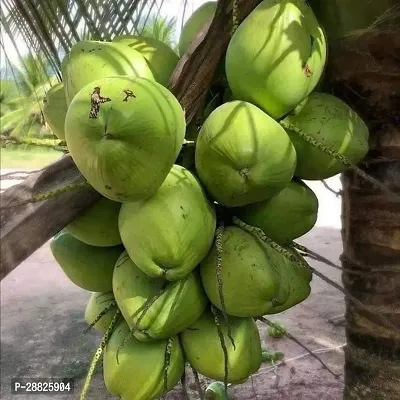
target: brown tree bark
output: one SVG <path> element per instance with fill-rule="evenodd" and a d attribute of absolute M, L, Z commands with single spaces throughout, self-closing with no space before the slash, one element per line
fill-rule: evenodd
<path fill-rule="evenodd" d="M 400 197 L 389 196 L 363 180 L 353 172 L 347 172 L 342 175 L 343 190 L 342 221 L 343 252 L 342 257 L 343 272 L 342 279 L 346 291 L 366 305 L 370 311 L 363 310 L 346 297 L 346 327 L 347 345 L 345 351 L 345 382 L 344 399 L 393 400 L 400 398 Z M 400 195 L 400 9 L 392 9 L 372 27 L 362 26 L 359 18 L 355 27 L 365 29 L 331 41 L 330 61 L 327 73 L 328 83 L 334 94 L 340 97 L 355 109 L 370 126 L 370 151 L 359 167 Z M 365 12 L 370 23 L 373 10 L 368 8 L 368 4 L 375 3 L 364 0 L 346 3 L 340 0 L 331 0 L 329 5 L 337 7 L 336 15 L 345 15 L 356 2 L 361 14 Z M 333 28 L 336 23 L 330 18 L 330 23 Z"/>

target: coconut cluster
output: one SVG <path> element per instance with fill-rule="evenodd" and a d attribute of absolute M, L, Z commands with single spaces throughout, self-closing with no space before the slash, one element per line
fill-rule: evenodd
<path fill-rule="evenodd" d="M 75 44 L 62 63 L 63 82 L 47 93 L 45 116 L 56 135 L 65 140 L 70 154 L 83 176 L 103 196 L 52 239 L 51 247 L 54 257 L 71 281 L 91 294 L 85 313 L 87 323 L 107 336 L 103 362 L 105 385 L 110 394 L 129 400 L 158 399 L 172 389 L 182 377 L 187 363 L 207 378 L 237 384 L 245 381 L 261 367 L 262 345 L 256 322 L 257 317 L 282 312 L 304 301 L 310 294 L 311 270 L 292 242 L 312 229 L 317 219 L 318 199 L 302 179 L 324 179 L 341 172 L 364 157 L 368 149 L 368 128 L 356 113 L 334 96 L 316 91 L 326 64 L 326 38 L 310 6 L 303 0 L 264 0 L 239 26 L 231 38 L 220 73 L 227 80 L 219 100 L 213 99 L 206 108 L 208 113 L 197 129 L 186 126 L 184 110 L 166 85 L 180 58 L 171 48 L 152 38 L 137 36 L 118 36 L 113 42 L 83 41 Z M 215 12 L 217 2 L 209 2 L 196 11 L 184 26 L 179 47 L 182 56 L 201 27 Z M 185 136 L 194 138 L 194 159 L 190 167 L 179 159 Z"/>

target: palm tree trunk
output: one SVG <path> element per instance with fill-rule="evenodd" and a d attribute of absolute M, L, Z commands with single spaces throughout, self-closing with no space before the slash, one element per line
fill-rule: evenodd
<path fill-rule="evenodd" d="M 400 387 L 400 233 L 400 203 L 388 199 L 377 190 L 372 188 L 366 188 L 364 182 L 360 182 L 353 173 L 345 173 L 343 177 L 343 229 L 342 233 L 344 250 L 342 257 L 343 273 L 342 278 L 345 288 L 351 295 L 364 303 L 370 310 L 361 309 L 346 298 L 346 329 L 347 345 L 345 355 L 345 386 L 344 399 L 367 399 L 371 400 L 386 399 L 391 400 L 399 399 Z M 381 162 L 376 164 L 368 171 L 374 176 L 384 179 L 394 177 L 397 173 L 397 185 L 400 193 L 400 162 Z"/>
<path fill-rule="evenodd" d="M 347 345 L 345 353 L 345 382 L 344 399 L 393 400 L 400 398 L 400 56 L 400 33 L 399 10 L 391 10 L 385 23 L 332 42 L 331 59 L 327 74 L 329 85 L 335 94 L 354 108 L 370 126 L 370 152 L 360 167 L 395 192 L 398 196 L 391 196 L 372 186 L 350 171 L 342 175 L 343 190 L 342 225 L 343 252 L 342 257 L 343 272 L 342 277 L 344 286 L 349 295 L 346 299 L 346 327 Z M 362 302 L 368 309 L 362 308 L 350 300 L 350 296 Z M 365 4 L 358 9 L 368 8 L 368 0 L 359 0 Z M 338 14 L 344 15 L 345 10 L 341 9 Z M 336 1 L 345 7 L 346 2 Z"/>

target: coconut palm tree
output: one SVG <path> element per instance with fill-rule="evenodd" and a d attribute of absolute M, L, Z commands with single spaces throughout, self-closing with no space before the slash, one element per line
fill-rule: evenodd
<path fill-rule="evenodd" d="M 22 66 L 20 68 L 10 63 L 8 75 L 11 78 L 2 81 L 2 85 L 0 91 L 0 104 L 1 108 L 0 125 L 0 134 L 15 137 L 24 136 L 38 136 L 51 135 L 51 132 L 45 123 L 42 112 L 42 104 L 45 93 L 56 80 L 49 70 L 46 58 L 42 55 L 33 56 L 31 54 L 20 58 Z"/>
<path fill-rule="evenodd" d="M 174 37 L 176 29 L 177 19 L 174 17 L 170 18 L 154 15 L 152 15 L 145 24 L 141 32 L 142 36 L 152 37 L 159 40 L 163 42 L 172 48 L 176 50 L 177 46 Z"/>
<path fill-rule="evenodd" d="M 347 292 L 346 301 L 347 308 L 346 319 L 347 346 L 345 363 L 346 379 L 344 399 L 397 399 L 400 386 L 400 330 L 399 307 L 400 275 L 400 206 L 398 198 L 366 182 L 350 170 L 343 175 L 343 282 Z M 399 102 L 400 84 L 399 77 L 400 29 L 398 0 L 382 0 L 375 2 L 368 0 L 308 0 L 326 30 L 330 43 L 330 59 L 326 74 L 326 88 L 343 99 L 357 111 L 369 125 L 371 137 L 371 150 L 360 167 L 389 188 L 391 192 L 400 193 L 400 139 Z M 110 38 L 118 34 L 137 32 L 139 23 L 145 15 L 150 14 L 157 1 L 116 0 L 109 3 L 103 0 L 33 0 L 26 2 L 19 0 L 3 0 L 11 28 L 19 32 L 32 49 L 41 48 L 55 70 L 60 66 L 58 48 L 69 49 L 72 43 L 82 37 L 76 26 L 92 34 L 92 38 Z M 363 303 L 363 308 L 353 298 Z"/>

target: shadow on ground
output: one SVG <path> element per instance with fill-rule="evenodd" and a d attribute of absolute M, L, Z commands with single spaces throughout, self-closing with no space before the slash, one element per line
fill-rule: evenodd
<path fill-rule="evenodd" d="M 77 398 L 92 355 L 101 340 L 100 334 L 93 332 L 83 335 L 86 325 L 84 321 L 84 310 L 90 294 L 75 286 L 68 280 L 53 259 L 47 243 L 1 282 L 1 396 L 3 400 L 49 399 L 60 400 Z M 266 346 L 273 350 L 284 352 L 287 364 L 276 368 L 276 376 L 271 365 L 263 365 L 261 371 L 245 384 L 231 388 L 231 399 L 240 400 L 329 400 L 342 399 L 343 375 L 337 380 L 309 355 L 291 361 L 290 359 L 303 354 L 304 350 L 287 339 L 272 339 L 267 337 L 265 327 L 260 325 L 261 336 Z M 312 295 L 303 303 L 286 312 L 269 317 L 270 319 L 283 322 L 290 332 L 312 349 L 333 348 L 344 344 L 344 328 L 330 324 L 328 319 L 344 312 L 343 295 L 314 276 Z M 71 377 L 76 379 L 77 390 L 73 396 L 21 396 L 11 395 L 10 381 L 16 377 Z M 342 250 L 340 232 L 335 229 L 318 227 L 298 241 L 337 263 Z M 343 374 L 343 347 L 319 355 L 336 373 Z M 87 399 L 102 400 L 113 399 L 105 391 L 100 365 Z M 313 261 L 312 265 L 339 283 L 341 272 Z M 165 398 L 175 400 L 184 398 L 179 387 Z M 189 382 L 190 399 L 197 399 L 193 383 Z"/>

